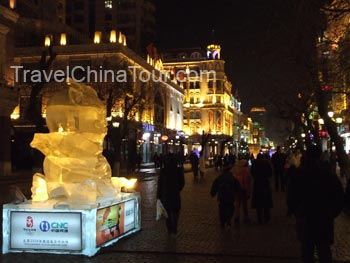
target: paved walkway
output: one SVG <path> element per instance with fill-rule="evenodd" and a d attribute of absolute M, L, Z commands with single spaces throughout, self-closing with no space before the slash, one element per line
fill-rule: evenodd
<path fill-rule="evenodd" d="M 299 252 L 294 229 L 294 219 L 286 217 L 284 193 L 274 193 L 274 207 L 272 211 L 272 219 L 270 223 L 265 225 L 257 225 L 255 211 L 250 209 L 251 224 L 232 225 L 231 229 L 220 230 L 216 199 L 210 197 L 209 193 L 211 184 L 216 175 L 215 169 L 208 169 L 204 179 L 195 181 L 191 172 L 186 172 L 186 184 L 182 194 L 182 208 L 179 225 L 179 234 L 174 238 L 168 236 L 164 221 L 155 221 L 155 199 L 157 176 L 146 176 L 139 182 L 137 187 L 141 194 L 142 200 L 142 230 L 121 240 L 112 246 L 104 248 L 95 256 L 91 258 L 83 256 L 45 254 L 27 254 L 23 255 L 14 253 L 1 255 L 1 262 L 112 262 L 148 262 L 157 263 L 164 262 L 168 263 L 183 262 L 224 262 L 259 263 L 267 262 L 276 263 L 286 263 L 299 262 Z M 350 262 L 350 218 L 343 214 L 336 220 L 336 240 L 333 249 L 335 262 Z"/>

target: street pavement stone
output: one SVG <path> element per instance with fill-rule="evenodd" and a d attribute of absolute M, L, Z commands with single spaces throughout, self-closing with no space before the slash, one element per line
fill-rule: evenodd
<path fill-rule="evenodd" d="M 138 232 L 122 239 L 113 245 L 103 248 L 93 257 L 69 255 L 19 253 L 12 253 L 1 255 L 1 262 L 91 262 L 150 262 L 154 263 L 163 262 L 169 263 L 182 262 L 218 262 L 223 263 L 230 262 L 253 263 L 277 262 L 284 263 L 300 262 L 299 244 L 296 239 L 294 218 L 286 217 L 285 193 L 279 192 L 273 192 L 274 206 L 271 221 L 267 224 L 261 225 L 257 224 L 255 210 L 249 208 L 250 224 L 242 223 L 223 230 L 219 226 L 218 208 L 216 198 L 210 197 L 210 187 L 217 173 L 214 169 L 209 168 L 203 179 L 194 180 L 192 172 L 185 172 L 186 185 L 182 193 L 182 204 L 177 237 L 172 237 L 167 234 L 164 220 L 156 221 L 156 196 L 157 176 L 152 176 L 153 170 L 143 174 L 138 183 L 136 190 L 141 193 L 142 229 Z M 336 219 L 335 236 L 335 242 L 333 249 L 335 262 L 350 262 L 350 219 L 348 215 L 343 214 Z"/>

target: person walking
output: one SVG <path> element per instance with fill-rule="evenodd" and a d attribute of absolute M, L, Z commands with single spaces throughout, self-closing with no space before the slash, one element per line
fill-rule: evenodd
<path fill-rule="evenodd" d="M 219 210 L 219 214 L 220 224 L 223 229 L 226 226 L 231 227 L 231 222 L 234 212 L 235 206 L 234 208 L 235 195 L 242 190 L 239 183 L 235 177 L 234 178 L 231 171 L 232 165 L 228 163 L 224 163 L 222 173 L 217 177 L 215 179 L 211 187 L 211 191 L 210 193 L 212 197 L 217 196 Z"/>
<path fill-rule="evenodd" d="M 193 172 L 194 177 L 195 179 L 198 178 L 199 162 L 199 158 L 195 151 L 192 151 L 189 157 L 190 162 L 191 164 L 191 168 Z"/>
<path fill-rule="evenodd" d="M 281 146 L 277 146 L 276 151 L 272 156 L 271 159 L 271 161 L 273 165 L 273 170 L 275 178 L 275 190 L 277 191 L 282 190 L 280 191 L 284 192 L 286 187 L 285 176 L 285 165 L 286 157 L 284 153 L 282 153 L 282 151 Z"/>
<path fill-rule="evenodd" d="M 321 162 L 321 157 L 322 151 L 316 146 L 310 146 L 307 150 L 305 157 L 302 158 L 302 163 L 295 176 L 292 177 L 289 186 L 287 198 L 287 204 L 289 209 L 295 216 L 297 237 L 301 244 L 302 263 L 315 263 L 314 254 L 316 248 L 320 263 L 332 263 L 332 257 L 331 246 L 334 240 L 334 219 L 339 215 L 343 208 L 344 204 L 344 192 L 341 184 L 338 178 L 334 173 L 329 162 Z"/>
<path fill-rule="evenodd" d="M 155 169 L 159 167 L 160 167 L 159 162 L 159 157 L 157 152 L 155 152 L 153 156 L 153 160 Z"/>
<path fill-rule="evenodd" d="M 271 164 L 269 160 L 265 159 L 264 155 L 258 155 L 257 158 L 253 162 L 251 168 L 251 175 L 253 179 L 252 204 L 252 208 L 256 209 L 258 222 L 261 224 L 269 222 L 271 218 L 270 210 L 273 206 L 272 193 L 270 185 L 270 179 L 273 173 L 273 169 Z"/>
<path fill-rule="evenodd" d="M 184 173 L 183 167 L 179 163 L 179 161 L 174 154 L 170 153 L 164 157 L 164 164 L 160 171 L 157 188 L 157 199 L 160 199 L 166 211 L 167 211 L 168 217 L 166 220 L 166 225 L 169 235 L 176 235 L 178 222 L 181 206 L 181 198 L 180 194 L 185 184 Z"/>
<path fill-rule="evenodd" d="M 248 161 L 245 159 L 243 159 L 238 161 L 234 167 L 233 172 L 234 177 L 238 180 L 242 189 L 242 191 L 241 191 L 236 194 L 235 208 L 236 208 L 235 214 L 235 218 L 234 220 L 235 224 L 239 224 L 240 223 L 240 219 L 241 207 L 243 211 L 244 222 L 249 224 L 248 207 L 248 201 L 251 195 L 251 179 L 250 172 L 248 166 Z"/>
<path fill-rule="evenodd" d="M 301 162 L 301 154 L 299 150 L 295 150 L 289 154 L 286 160 L 286 172 L 285 170 L 286 185 L 287 197 L 289 192 L 289 187 L 290 183 L 294 178 L 297 172 Z M 287 216 L 289 217 L 293 216 L 292 215 L 291 211 L 289 211 L 288 204 L 287 205 Z"/>

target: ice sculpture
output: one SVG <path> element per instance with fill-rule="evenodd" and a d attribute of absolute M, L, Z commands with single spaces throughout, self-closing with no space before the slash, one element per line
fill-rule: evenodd
<path fill-rule="evenodd" d="M 34 175 L 32 189 L 32 201 L 44 201 L 45 199 L 62 198 L 66 202 L 74 204 L 92 204 L 96 202 L 97 197 L 104 197 L 115 196 L 117 193 L 117 189 L 111 180 L 111 169 L 109 164 L 106 159 L 102 154 L 103 147 L 102 143 L 107 131 L 106 124 L 106 114 L 105 107 L 98 97 L 94 89 L 80 83 L 73 82 L 68 84 L 67 88 L 56 93 L 47 103 L 46 116 L 47 125 L 49 129 L 49 133 L 42 134 L 38 133 L 34 136 L 31 146 L 41 151 L 45 156 L 43 167 L 44 175 L 38 173 Z M 46 186 L 46 190 L 42 191 Z"/>

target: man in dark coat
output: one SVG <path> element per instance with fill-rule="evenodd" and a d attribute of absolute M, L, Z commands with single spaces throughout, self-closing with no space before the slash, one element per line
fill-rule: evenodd
<path fill-rule="evenodd" d="M 329 163 L 322 162 L 320 159 L 322 151 L 315 146 L 310 146 L 302 160 L 301 165 L 296 174 L 291 179 L 288 192 L 287 203 L 289 210 L 295 215 L 297 236 L 301 244 L 302 259 L 304 263 L 310 263 L 314 262 L 314 251 L 316 247 L 320 263 L 328 263 L 332 262 L 332 255 L 330 246 L 334 243 L 334 220 L 340 213 L 344 204 L 344 193 L 341 183 L 335 174 L 331 172 L 331 168 Z"/>
<path fill-rule="evenodd" d="M 168 215 L 166 222 L 167 229 L 169 234 L 177 234 L 177 228 L 178 222 L 181 206 L 181 198 L 180 194 L 185 184 L 183 167 L 178 159 L 175 155 L 171 153 L 164 157 L 164 167 L 161 168 L 159 177 L 158 181 L 157 194 L 157 199 L 160 199 Z"/>
<path fill-rule="evenodd" d="M 275 179 L 275 190 L 278 191 L 281 189 L 281 191 L 285 191 L 286 184 L 285 179 L 285 170 L 284 165 L 285 167 L 286 156 L 282 151 L 281 146 L 277 146 L 276 151 L 273 155 L 272 154 L 271 160 L 273 167 Z"/>
<path fill-rule="evenodd" d="M 199 167 L 198 169 L 199 163 L 199 158 L 197 154 L 196 155 L 195 151 L 192 151 L 189 157 L 190 162 L 191 164 L 191 168 L 193 172 L 194 178 L 197 178 L 198 177 L 198 173 Z"/>
<path fill-rule="evenodd" d="M 233 176 L 231 170 L 233 166 L 229 163 L 224 163 L 223 168 L 223 172 L 219 176 L 215 178 L 211 188 L 211 197 L 217 195 L 217 199 L 219 203 L 219 212 L 220 224 L 223 229 L 226 226 L 231 226 L 231 222 L 234 212 L 234 203 L 236 194 L 241 191 L 241 187 L 237 179 Z"/>
<path fill-rule="evenodd" d="M 256 160 L 253 161 L 251 168 L 251 175 L 253 179 L 252 204 L 252 208 L 256 209 L 258 221 L 260 224 L 269 222 L 271 217 L 270 210 L 273 206 L 272 195 L 270 184 L 270 179 L 273 173 L 273 169 L 270 161 L 266 159 L 263 155 L 258 155 Z"/>

